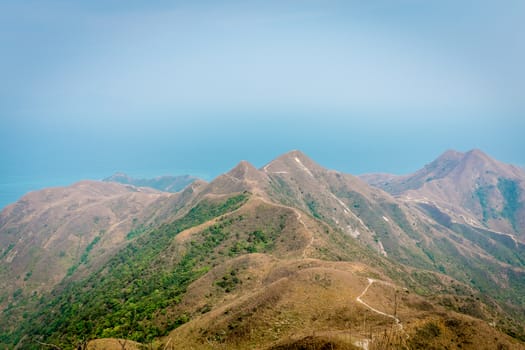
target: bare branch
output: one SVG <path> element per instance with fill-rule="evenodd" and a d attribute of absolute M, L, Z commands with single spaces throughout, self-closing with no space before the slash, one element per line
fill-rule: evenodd
<path fill-rule="evenodd" d="M 120 339 L 118 339 L 118 343 L 120 344 L 122 350 L 125 350 L 126 348 L 127 339 L 124 339 L 123 341 Z"/>
<path fill-rule="evenodd" d="M 58 346 L 54 344 L 47 343 L 41 342 L 37 340 L 34 340 L 39 344 L 45 346 L 51 347 L 58 350 L 62 350 L 63 349 Z"/>
<path fill-rule="evenodd" d="M 170 337 L 164 348 L 164 350 L 166 350 L 167 349 L 170 342 L 171 342 L 172 338 Z"/>

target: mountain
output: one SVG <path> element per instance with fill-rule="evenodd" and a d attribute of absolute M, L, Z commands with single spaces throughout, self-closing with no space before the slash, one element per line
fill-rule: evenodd
<path fill-rule="evenodd" d="M 424 348 L 501 349 L 525 349 L 525 300 L 522 292 L 525 287 L 525 246 L 518 238 L 467 222 L 457 222 L 430 202 L 408 200 L 404 190 L 386 192 L 354 176 L 326 169 L 299 151 L 288 152 L 258 169 L 245 160 L 210 183 L 195 181 L 176 194 L 114 183 L 89 183 L 88 197 L 78 185 L 31 194 L 47 201 L 33 200 L 29 211 L 26 197 L 1 213 L 0 238 L 12 237 L 0 260 L 4 272 L 10 271 L 16 258 L 26 262 L 43 261 L 41 250 L 50 256 L 71 256 L 67 263 L 51 261 L 62 268 L 55 279 L 42 278 L 42 288 L 34 294 L 32 285 L 20 283 L 16 290 L 6 288 L 12 280 L 23 279 L 32 264 L 21 264 L 16 273 L 0 275 L 3 287 L 0 322 L 0 346 L 33 349 L 44 343 L 67 349 L 88 346 L 121 349 L 142 346 L 159 349 L 179 348 L 184 349 L 412 349 Z M 448 157 L 428 171 L 443 179 L 453 173 L 463 157 L 449 152 Z M 77 229 L 69 223 L 81 219 L 90 235 L 79 244 L 69 236 Z M 64 243 L 60 247 L 35 241 L 38 255 L 24 241 L 54 237 Z M 93 210 L 116 214 L 119 220 L 94 222 Z M 42 227 L 43 218 L 54 225 L 51 231 Z M 75 211 L 66 213 L 73 202 L 79 204 Z M 481 174 L 488 163 L 476 164 Z M 409 186 L 417 188 L 417 178 Z M 73 201 L 79 195 L 87 199 Z M 502 172 L 498 177 L 511 178 Z"/>
<path fill-rule="evenodd" d="M 195 181 L 199 178 L 190 175 L 172 176 L 162 176 L 151 179 L 146 179 L 142 178 L 138 179 L 129 176 L 124 173 L 118 172 L 107 178 L 103 179 L 103 181 L 108 182 L 115 182 L 123 184 L 127 184 L 132 185 L 138 187 L 147 187 L 155 189 L 166 192 L 177 192 L 185 188 L 186 186 Z"/>
<path fill-rule="evenodd" d="M 430 204 L 448 215 L 456 221 L 505 233 L 525 241 L 525 171 L 515 166 L 503 163 L 491 158 L 480 150 L 472 150 L 465 153 L 454 151 L 448 151 L 416 173 L 404 176 L 380 175 L 366 175 L 361 178 L 373 185 L 379 187 L 405 201 L 412 201 Z"/>
<path fill-rule="evenodd" d="M 21 300 L 33 299 L 33 301 L 52 290 L 60 281 L 87 274 L 105 261 L 135 236 L 154 226 L 169 219 L 173 213 L 191 199 L 197 192 L 203 182 L 194 182 L 185 191 L 174 194 L 165 193 L 150 189 L 115 183 L 94 181 L 82 181 L 67 187 L 51 188 L 27 194 L 14 204 L 6 207 L 0 214 L 0 307 L 4 310 L 4 314 Z"/>
<path fill-rule="evenodd" d="M 83 181 L 66 188 L 53 188 L 30 193 L 14 204 L 5 208 L 0 215 L 0 245 L 2 249 L 1 257 L 10 266 L 2 265 L 2 283 L 8 280 L 9 284 L 2 284 L 2 292 L 12 292 L 21 287 L 38 292 L 49 288 L 63 279 L 69 269 L 76 264 L 84 252 L 101 247 L 114 247 L 125 240 L 126 233 L 131 230 L 133 223 L 143 217 L 145 208 L 163 197 L 161 193 L 151 190 L 141 189 L 115 184 L 87 181 Z"/>

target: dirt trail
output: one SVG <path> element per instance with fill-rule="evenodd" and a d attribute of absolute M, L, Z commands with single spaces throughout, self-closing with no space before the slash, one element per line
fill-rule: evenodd
<path fill-rule="evenodd" d="M 385 284 L 390 285 L 392 284 L 384 281 L 376 280 L 368 277 L 368 284 L 359 296 L 356 297 L 356 301 L 360 303 L 366 307 L 373 312 L 390 318 L 394 320 L 399 330 L 403 331 L 403 326 L 399 319 L 395 316 L 381 311 L 376 309 L 365 302 L 362 299 L 368 290 L 371 285 L 376 282 Z M 368 350 L 371 339 L 366 338 L 361 340 L 354 342 L 354 344 L 364 350 Z"/>
<path fill-rule="evenodd" d="M 308 228 L 306 224 L 303 220 L 300 211 L 295 208 L 283 206 L 281 206 L 290 209 L 292 209 L 296 215 L 297 220 L 301 223 L 305 230 L 311 237 L 309 242 L 304 248 L 302 253 L 302 257 L 303 259 L 307 258 L 307 253 L 308 249 L 310 249 L 314 242 L 314 235 Z"/>
<path fill-rule="evenodd" d="M 388 284 L 390 284 L 386 282 L 380 281 L 370 278 L 368 278 L 368 285 L 358 297 L 356 297 L 356 301 L 360 303 L 372 311 L 376 313 L 393 319 L 398 326 L 402 331 L 403 327 L 403 326 L 399 319 L 395 316 L 381 311 L 374 308 L 362 300 L 362 298 L 366 293 L 371 285 L 376 282 Z"/>
<path fill-rule="evenodd" d="M 303 260 L 307 257 L 306 254 L 313 244 L 315 239 L 314 235 L 308 228 L 305 222 L 303 221 L 301 213 L 298 209 L 280 204 L 278 203 L 272 202 L 266 198 L 261 196 L 256 197 L 266 203 L 271 205 L 280 207 L 293 210 L 296 215 L 297 220 L 300 222 L 303 227 L 304 227 L 305 231 L 309 233 L 311 237 L 309 242 L 305 247 L 303 250 L 302 255 Z"/>

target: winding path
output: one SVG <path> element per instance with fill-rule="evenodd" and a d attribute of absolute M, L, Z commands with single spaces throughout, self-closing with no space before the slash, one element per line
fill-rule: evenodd
<path fill-rule="evenodd" d="M 366 293 L 371 285 L 375 282 L 385 283 L 387 282 L 380 281 L 370 278 L 368 278 L 368 285 L 358 297 L 356 297 L 356 301 L 360 303 L 372 311 L 376 313 L 393 319 L 400 329 L 403 329 L 403 326 L 399 319 L 395 316 L 381 311 L 374 308 L 362 300 L 362 298 Z"/>
<path fill-rule="evenodd" d="M 403 326 L 399 319 L 395 316 L 381 311 L 376 309 L 365 302 L 362 299 L 368 290 L 371 285 L 376 282 L 391 285 L 390 283 L 384 281 L 376 280 L 368 277 L 368 284 L 359 296 L 356 297 L 356 301 L 360 303 L 372 311 L 383 316 L 393 319 L 395 323 L 399 330 L 403 330 Z M 369 350 L 370 339 L 365 338 L 354 342 L 354 344 L 364 350 Z"/>

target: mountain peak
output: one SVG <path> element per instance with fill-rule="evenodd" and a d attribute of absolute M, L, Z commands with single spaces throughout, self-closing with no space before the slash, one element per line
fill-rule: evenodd
<path fill-rule="evenodd" d="M 505 163 L 493 158 L 482 151 L 478 149 L 474 149 L 465 153 L 465 154 L 461 162 L 461 166 L 458 170 L 466 172 L 467 176 L 471 176 L 484 177 L 491 173 L 493 177 L 512 178 L 522 178 L 525 174 L 518 167 Z"/>
<path fill-rule="evenodd" d="M 308 158 L 303 152 L 297 149 L 294 149 L 284 154 L 283 156 L 295 157 Z"/>
<path fill-rule="evenodd" d="M 460 172 L 461 173 L 466 171 L 469 172 L 475 169 L 499 167 L 498 162 L 479 149 L 473 149 L 464 153 L 454 150 L 448 150 L 428 165 L 423 169 L 425 173 L 432 172 L 431 176 L 434 178 L 440 178 L 454 171 L 454 173 Z"/>
<path fill-rule="evenodd" d="M 525 173 L 513 165 L 504 163 L 495 159 L 478 149 L 473 149 L 463 153 L 451 150 L 447 151 L 435 160 L 413 174 L 401 177 L 367 176 L 367 181 L 395 195 L 406 195 L 411 198 L 436 203 L 440 206 L 447 208 L 448 212 L 453 214 L 458 222 L 471 222 L 502 232 L 514 232 L 518 226 L 516 219 L 505 212 L 508 208 L 509 194 L 503 186 L 508 182 L 514 191 L 525 178 Z M 520 190 L 516 189 L 512 196 L 518 199 Z"/>
<path fill-rule="evenodd" d="M 464 153 L 458 151 L 453 149 L 448 149 L 450 150 L 447 150 L 437 158 L 437 160 L 442 159 L 461 159 L 464 155 Z"/>
<path fill-rule="evenodd" d="M 311 158 L 301 151 L 296 149 L 288 152 L 281 156 L 283 157 L 287 157 L 295 159 L 297 158 L 301 160 L 302 161 L 310 162 L 314 162 Z"/>
<path fill-rule="evenodd" d="M 207 187 L 204 191 L 204 193 L 224 194 L 245 191 L 251 191 L 252 193 L 261 192 L 260 188 L 264 188 L 268 181 L 267 175 L 261 171 L 255 168 L 252 164 L 247 161 L 243 160 L 228 172 L 221 175 L 214 179 Z"/>
<path fill-rule="evenodd" d="M 458 166 L 461 162 L 464 157 L 464 154 L 455 150 L 447 150 L 441 155 L 422 169 L 416 173 L 418 176 L 426 178 L 441 178 L 445 176 Z"/>
<path fill-rule="evenodd" d="M 471 158 L 473 159 L 477 159 L 489 161 L 493 159 L 492 158 L 482 151 L 478 149 L 473 149 L 465 153 L 464 158 L 467 159 Z"/>
<path fill-rule="evenodd" d="M 231 169 L 227 174 L 235 178 L 242 180 L 242 179 L 258 177 L 259 175 L 259 170 L 255 168 L 252 164 L 245 160 L 241 160 L 233 169 Z"/>
<path fill-rule="evenodd" d="M 305 173 L 313 178 L 313 171 L 321 169 L 323 168 L 302 152 L 299 150 L 292 150 L 280 156 L 269 163 L 262 168 L 263 171 L 269 173 L 286 173 L 293 172 L 298 170 Z"/>

